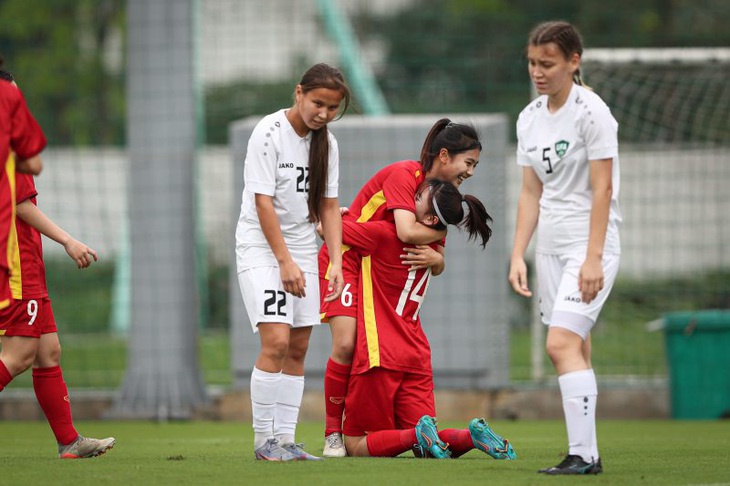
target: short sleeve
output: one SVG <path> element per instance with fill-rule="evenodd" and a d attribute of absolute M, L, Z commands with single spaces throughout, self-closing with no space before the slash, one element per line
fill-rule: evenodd
<path fill-rule="evenodd" d="M 245 182 L 246 186 L 251 193 L 256 193 L 271 196 L 275 196 L 276 184 L 276 175 L 278 155 L 277 150 L 273 138 L 272 131 L 268 130 L 265 123 L 260 122 L 254 129 L 248 143 L 245 164 Z"/>

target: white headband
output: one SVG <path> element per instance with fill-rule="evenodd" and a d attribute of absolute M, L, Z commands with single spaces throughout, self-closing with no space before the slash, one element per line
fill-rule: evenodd
<path fill-rule="evenodd" d="M 432 198 L 432 203 L 434 211 L 439 219 L 445 227 L 449 224 L 448 223 L 443 216 L 440 211 L 437 204 L 435 195 Z"/>

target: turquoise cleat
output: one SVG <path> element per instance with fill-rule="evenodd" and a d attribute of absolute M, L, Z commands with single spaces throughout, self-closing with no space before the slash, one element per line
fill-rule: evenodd
<path fill-rule="evenodd" d="M 425 414 L 418 422 L 415 428 L 418 443 L 417 447 L 422 452 L 424 457 L 429 456 L 440 459 L 451 458 L 451 452 L 448 448 L 448 444 L 444 443 L 439 437 L 435 419 Z"/>
<path fill-rule="evenodd" d="M 508 440 L 504 439 L 494 432 L 483 418 L 475 418 L 470 422 L 469 427 L 470 434 L 475 447 L 495 459 L 502 460 L 512 460 L 517 458 L 516 454 L 512 446 Z"/>

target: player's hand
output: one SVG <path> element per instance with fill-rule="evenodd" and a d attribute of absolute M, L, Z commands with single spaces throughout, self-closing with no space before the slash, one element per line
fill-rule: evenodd
<path fill-rule="evenodd" d="M 401 260 L 401 264 L 409 266 L 409 270 L 415 270 L 427 268 L 437 265 L 443 264 L 444 260 L 443 255 L 429 246 L 430 245 L 417 245 L 414 247 L 407 247 L 403 248 L 405 253 L 400 255 Z"/>
<path fill-rule="evenodd" d="M 525 297 L 531 297 L 532 293 L 528 287 L 527 268 L 526 264 L 523 258 L 512 258 L 510 268 L 508 279 L 509 282 L 516 293 Z"/>
<path fill-rule="evenodd" d="M 349 208 L 347 207 L 341 207 L 339 208 L 341 216 L 343 216 L 348 213 L 349 213 Z"/>
<path fill-rule="evenodd" d="M 604 283 L 604 279 L 602 263 L 601 259 L 597 257 L 590 257 L 586 259 L 581 267 L 578 277 L 578 287 L 581 292 L 581 300 L 587 304 L 594 300 L 599 292 L 603 289 Z"/>
<path fill-rule="evenodd" d="M 79 269 L 85 268 L 91 265 L 94 261 L 98 261 L 98 256 L 95 250 L 92 249 L 80 241 L 79 241 L 72 238 L 64 244 L 64 248 L 71 259 L 75 261 Z"/>
<path fill-rule="evenodd" d="M 328 282 L 327 293 L 324 297 L 324 302 L 330 302 L 339 298 L 343 290 L 344 282 L 341 265 L 332 264 L 329 270 L 329 278 Z"/>
<path fill-rule="evenodd" d="M 280 270 L 281 280 L 285 291 L 297 297 L 302 298 L 306 296 L 305 288 L 306 286 L 306 280 L 304 274 L 297 264 L 292 259 L 290 261 L 280 265 Z"/>

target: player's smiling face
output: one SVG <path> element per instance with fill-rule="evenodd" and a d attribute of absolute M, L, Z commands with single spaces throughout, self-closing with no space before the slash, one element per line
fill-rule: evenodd
<path fill-rule="evenodd" d="M 480 150 L 477 148 L 452 155 L 446 149 L 442 149 L 434 165 L 429 177 L 449 181 L 458 187 L 465 180 L 472 176 L 479 162 Z"/>
<path fill-rule="evenodd" d="M 570 91 L 573 81 L 573 74 L 579 67 L 580 58 L 578 54 L 574 54 L 567 59 L 563 53 L 554 42 L 538 45 L 529 45 L 527 52 L 529 74 L 538 94 L 553 97 L 559 96 Z"/>
<path fill-rule="evenodd" d="M 298 85 L 295 92 L 296 103 L 293 109 L 290 111 L 297 115 L 292 124 L 299 135 L 304 136 L 310 130 L 318 130 L 334 119 L 338 112 L 343 96 L 342 91 L 325 88 L 319 88 L 313 89 L 307 92 L 303 92 L 300 85 Z"/>

